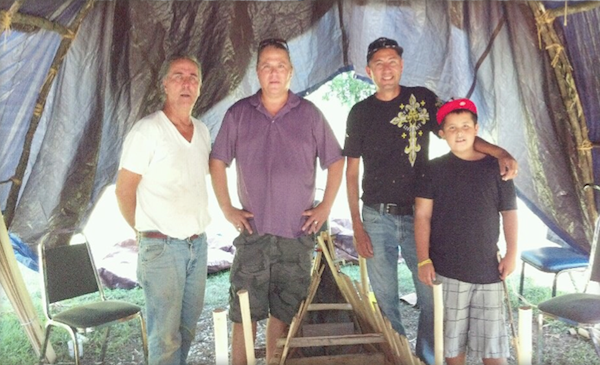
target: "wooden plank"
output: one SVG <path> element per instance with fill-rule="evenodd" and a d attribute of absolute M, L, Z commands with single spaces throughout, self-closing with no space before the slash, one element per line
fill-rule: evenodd
<path fill-rule="evenodd" d="M 369 293 L 370 289 L 369 278 L 368 279 L 367 267 L 367 263 L 365 258 L 359 255 L 359 265 L 361 282 L 361 286 L 362 290 L 368 293 Z"/>
<path fill-rule="evenodd" d="M 289 351 L 291 339 L 297 334 L 298 329 L 301 322 L 297 313 L 294 317 L 289 328 L 287 336 L 284 341 L 283 337 L 277 340 L 277 347 L 283 346 L 283 350 L 281 351 L 281 355 L 279 364 L 281 365 L 285 364 L 286 359 Z M 283 345 L 280 345 L 280 342 L 283 342 Z"/>
<path fill-rule="evenodd" d="M 352 311 L 353 309 L 352 305 L 348 303 L 313 303 L 308 305 L 308 311 L 313 311 L 334 310 L 345 310 Z"/>
<path fill-rule="evenodd" d="M 343 335 L 350 335 L 355 334 L 353 322 L 343 322 L 339 323 L 326 323 L 306 324 L 302 326 L 302 337 L 328 336 Z"/>
<path fill-rule="evenodd" d="M 41 352 L 41 348 L 44 341 L 44 330 L 40 321 L 32 300 L 24 281 L 15 256 L 5 223 L 4 217 L 0 210 L 0 285 L 3 287 L 6 294 L 35 353 L 39 356 Z M 50 363 L 54 363 L 56 359 L 56 355 L 50 341 L 47 346 L 45 360 Z"/>
<path fill-rule="evenodd" d="M 386 341 L 382 334 L 354 334 L 356 335 L 332 336 L 319 336 L 313 337 L 291 338 L 288 342 L 289 347 L 319 347 L 328 346 L 351 345 L 382 343 Z M 284 342 L 286 339 L 279 338 L 277 342 L 279 346 L 280 341 Z"/>
<path fill-rule="evenodd" d="M 313 271 L 312 269 L 313 275 L 317 273 L 321 266 L 322 252 L 319 250 L 318 250 L 314 260 L 313 261 Z"/>
<path fill-rule="evenodd" d="M 365 353 L 363 354 L 352 354 L 332 356 L 322 356 L 288 359 L 285 365 L 354 365 L 377 364 L 385 364 L 385 356 L 381 353 Z"/>
<path fill-rule="evenodd" d="M 313 272 L 312 279 L 308 292 L 307 298 L 302 302 L 298 311 L 294 317 L 288 331 L 279 360 L 279 364 L 281 365 L 285 364 L 290 348 L 289 343 L 290 339 L 296 336 L 301 325 L 304 317 L 308 309 L 308 307 L 314 298 L 318 289 L 325 266 L 324 264 L 319 267 L 315 267 Z M 279 341 L 277 343 L 279 347 Z"/>

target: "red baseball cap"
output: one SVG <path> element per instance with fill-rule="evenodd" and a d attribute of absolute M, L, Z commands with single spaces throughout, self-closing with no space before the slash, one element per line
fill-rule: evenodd
<path fill-rule="evenodd" d="M 446 116 L 446 115 L 453 111 L 462 109 L 470 111 L 477 115 L 477 109 L 475 105 L 471 100 L 464 98 L 461 99 L 451 100 L 442 105 L 439 109 L 437 113 L 437 121 L 440 126 Z"/>

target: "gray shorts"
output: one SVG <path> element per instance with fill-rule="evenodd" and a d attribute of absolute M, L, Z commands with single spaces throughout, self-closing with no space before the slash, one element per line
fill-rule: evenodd
<path fill-rule="evenodd" d="M 467 345 L 469 355 L 479 358 L 506 358 L 510 357 L 509 342 L 504 315 L 503 290 L 503 283 L 481 284 L 473 284 L 449 278 L 436 274 L 436 278 L 443 284 L 444 308 L 444 357 L 453 358 L 463 353 L 467 354 Z"/>
<path fill-rule="evenodd" d="M 249 301 L 252 321 L 265 320 L 270 314 L 289 325 L 299 308 L 300 302 L 306 298 L 311 279 L 311 266 L 315 243 L 313 235 L 303 236 L 296 239 L 292 239 L 271 235 L 260 235 L 243 232 L 233 241 L 236 251 L 230 273 L 229 317 L 232 321 L 238 323 L 242 321 L 237 291 L 244 289 L 248 291 Z"/>

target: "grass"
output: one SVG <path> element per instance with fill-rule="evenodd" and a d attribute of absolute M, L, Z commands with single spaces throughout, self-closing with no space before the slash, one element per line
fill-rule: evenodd
<path fill-rule="evenodd" d="M 37 358 L 17 317 L 12 311 L 0 312 L 0 363 L 8 365 L 28 365 L 37 363 Z M 129 321 L 111 326 L 107 352 L 107 364 L 111 364 L 110 359 L 111 353 L 115 353 L 124 348 L 142 348 L 139 344 L 131 347 L 131 342 L 140 343 L 139 328 L 139 321 Z M 229 283 L 229 272 L 226 271 L 209 275 L 207 282 L 205 302 L 205 308 L 226 307 L 227 303 Z M 67 342 L 71 339 L 66 331 L 56 327 L 52 330 L 50 341 L 57 355 L 57 362 L 69 361 Z M 143 289 L 135 288 L 131 290 L 115 289 L 104 289 L 107 299 L 127 301 L 142 306 L 144 305 Z M 106 330 L 102 329 L 85 335 L 87 341 L 84 345 L 84 355 L 92 359 L 99 359 L 102 344 Z M 44 318 L 40 293 L 32 293 L 32 299 L 41 322 L 44 323 Z M 84 298 L 71 302 L 74 306 L 89 299 Z"/>
<path fill-rule="evenodd" d="M 589 341 L 565 335 L 570 328 L 557 321 L 546 321 L 544 332 L 544 364 L 558 364 L 581 365 L 600 364 L 600 360 L 594 352 L 593 347 Z M 28 365 L 37 363 L 37 358 L 15 314 L 11 310 L 0 314 L 0 363 L 11 365 Z M 121 362 L 110 358 L 122 348 L 140 348 L 139 325 L 137 321 L 130 321 L 112 326 L 107 356 L 107 364 Z M 229 282 L 229 272 L 226 271 L 209 275 L 206 289 L 205 310 L 227 306 Z M 55 329 L 51 337 L 51 342 L 57 354 L 58 362 L 70 362 L 67 346 L 68 336 L 65 330 Z M 550 298 L 550 287 L 537 284 L 530 278 L 526 278 L 525 286 L 527 299 L 532 303 L 538 303 Z M 139 287 L 131 290 L 105 290 L 105 294 L 111 299 L 125 300 L 140 305 L 144 303 L 143 292 Z M 98 359 L 104 332 L 100 330 L 87 335 L 88 341 L 84 346 L 84 354 L 91 359 Z M 405 265 L 399 265 L 399 288 L 401 295 L 413 292 L 414 288 L 410 274 Z M 508 284 L 511 295 L 511 305 L 515 310 L 520 304 L 515 294 L 518 289 L 518 275 L 514 274 L 510 277 Z M 341 270 L 355 280 L 360 281 L 360 273 L 357 265 L 344 265 Z M 32 298 L 41 319 L 43 318 L 40 294 L 34 293 Z M 533 317 L 537 324 L 537 310 L 534 310 Z M 534 359 L 536 344 L 534 339 Z M 558 295 L 565 294 L 559 290 Z M 534 324 L 534 333 L 537 326 Z"/>
<path fill-rule="evenodd" d="M 37 358 L 16 315 L 11 312 L 0 313 L 0 363 L 14 365 L 37 364 Z M 111 326 L 110 339 L 108 343 L 107 354 L 113 353 L 132 341 L 140 342 L 139 321 L 130 321 Z M 67 332 L 60 328 L 54 327 L 50 337 L 50 341 L 56 353 L 58 359 L 69 359 L 67 342 L 71 339 Z M 143 306 L 144 299 L 142 290 L 138 288 L 131 290 L 105 290 L 107 299 L 122 300 Z M 99 358 L 105 330 L 100 330 L 85 334 L 86 342 L 84 346 L 84 353 L 87 357 Z M 41 323 L 44 323 L 44 318 L 40 293 L 32 293 L 32 299 Z M 89 296 L 72 301 L 69 305 L 76 305 L 89 300 Z"/>

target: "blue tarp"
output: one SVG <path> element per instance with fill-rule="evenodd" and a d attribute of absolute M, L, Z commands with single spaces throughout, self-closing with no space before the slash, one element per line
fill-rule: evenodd
<path fill-rule="evenodd" d="M 16 213 L 10 228 L 32 246 L 48 231 L 74 229 L 83 224 L 103 188 L 115 180 L 123 137 L 135 121 L 160 107 L 157 73 L 163 60 L 173 53 L 191 53 L 201 60 L 204 75 L 202 94 L 194 112 L 208 125 L 214 138 L 224 113 L 233 102 L 258 90 L 258 82 L 254 72 L 257 43 L 266 36 L 288 38 L 295 71 L 291 90 L 301 93 L 314 88 L 342 70 L 353 68 L 363 77 L 367 44 L 379 36 L 395 37 L 405 49 L 404 85 L 426 85 L 443 98 L 466 95 L 474 82 L 473 98 L 479 107 L 483 137 L 508 149 L 520 162 L 520 173 L 516 181 L 520 195 L 559 236 L 578 249 L 589 250 L 592 231 L 580 190 L 584 182 L 577 175 L 572 156 L 578 153 L 565 120 L 566 112 L 546 50 L 540 48 L 537 30 L 530 7 L 526 2 L 502 1 L 200 1 L 97 1 L 82 25 L 55 78 L 36 131 Z M 0 181 L 11 178 L 18 163 L 39 92 L 62 38 L 49 31 L 14 26 L 11 32 L 4 32 L 0 39 L 0 134 L 7 143 L 0 144 Z M 560 18 L 554 23 L 574 67 L 574 77 L 593 142 L 600 138 L 600 73 L 596 62 L 600 52 L 598 20 L 599 8 L 570 16 L 566 27 Z M 81 0 L 60 1 L 25 1 L 20 12 L 69 24 L 85 2 Z M 4 210 L 11 183 L 0 185 L 0 204 Z M 7 10 L 14 1 L 0 1 L 0 9 Z M 565 1 L 543 2 L 548 6 L 563 6 Z M 478 70 L 474 68 L 490 47 Z"/>
<path fill-rule="evenodd" d="M 9 232 L 9 238 L 17 261 L 24 265 L 26 267 L 34 271 L 39 272 L 38 256 L 32 251 L 30 247 L 26 244 L 17 236 Z"/>

